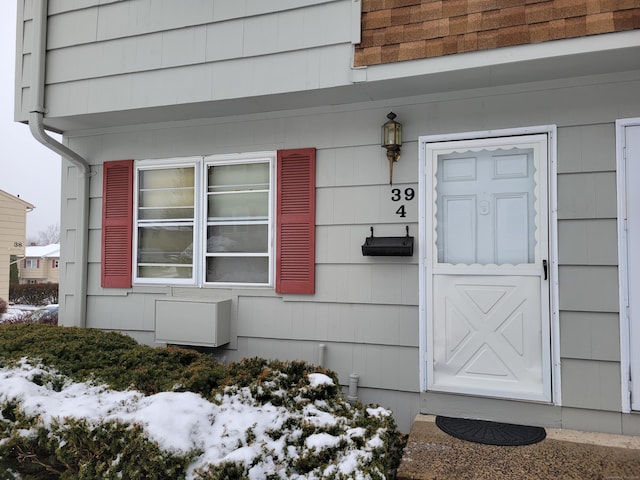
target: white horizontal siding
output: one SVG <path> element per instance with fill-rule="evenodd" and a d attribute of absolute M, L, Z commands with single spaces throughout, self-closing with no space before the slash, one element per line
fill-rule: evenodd
<path fill-rule="evenodd" d="M 354 35 L 353 16 L 360 16 L 350 0 L 330 0 L 273 2 L 189 0 L 136 0 L 103 2 L 80 0 L 50 3 L 48 22 L 45 92 L 49 117 L 55 117 L 222 100 L 349 85 Z M 24 19 L 18 27 L 22 33 L 18 47 L 16 118 L 25 120 L 29 110 L 30 54 L 34 35 L 30 1 L 23 11 Z"/>
<path fill-rule="evenodd" d="M 56 116 L 95 113 L 117 110 L 139 109 L 170 105 L 204 102 L 334 87 L 349 82 L 348 59 L 352 48 L 347 45 L 335 45 L 320 48 L 275 54 L 250 60 L 236 59 L 212 63 L 203 63 L 168 69 L 140 71 L 123 75 L 100 77 L 50 84 L 46 87 L 47 107 Z"/>
<path fill-rule="evenodd" d="M 323 342 L 346 343 L 361 343 L 391 346 L 418 347 L 417 314 L 417 307 L 407 306 L 360 304 L 336 304 L 328 303 L 315 305 L 305 302 L 283 302 L 277 297 L 243 297 L 238 299 L 238 335 L 245 337 L 256 337 L 285 340 L 290 339 Z"/>
<path fill-rule="evenodd" d="M 261 0 L 189 0 L 188 2 L 172 0 L 50 0 L 49 5 L 49 15 L 56 19 L 56 26 L 68 27 L 73 15 L 95 15 L 96 22 L 91 23 L 94 32 L 93 41 L 113 39 L 181 28 L 185 26 L 227 21 L 247 17 L 271 15 L 287 11 L 337 2 L 334 0 L 280 0 L 276 2 Z M 64 36 L 66 35 L 61 31 L 51 38 L 50 48 L 57 48 L 82 43 Z M 25 18 L 31 18 L 30 7 L 25 14 Z"/>
<path fill-rule="evenodd" d="M 316 221 L 318 225 L 370 225 L 382 223 L 416 224 L 418 219 L 417 183 L 403 183 L 395 182 L 394 186 L 384 185 L 378 185 L 351 187 L 321 188 L 317 189 L 317 217 Z M 392 201 L 391 189 L 397 188 L 403 191 L 408 188 L 414 188 L 414 198 L 410 201 Z M 380 161 L 374 168 L 382 178 L 388 178 L 388 166 L 384 169 L 384 161 Z M 398 226 L 394 236 L 405 235 L 405 228 Z M 405 206 L 405 218 L 396 213 L 401 204 Z"/>
<path fill-rule="evenodd" d="M 617 225 L 615 217 L 608 219 L 586 219 L 564 220 L 559 221 L 558 229 L 559 245 L 559 262 L 564 265 L 617 265 Z"/>
<path fill-rule="evenodd" d="M 398 224 L 379 224 L 373 221 L 371 224 L 361 225 L 316 225 L 316 264 L 358 264 L 387 263 L 418 264 L 417 252 L 417 234 L 418 228 L 417 223 L 402 222 Z M 374 236 L 389 237 L 401 237 L 406 235 L 405 226 L 409 226 L 409 235 L 414 237 L 414 257 L 363 256 L 361 247 L 365 242 L 365 238 L 371 236 L 370 226 L 374 226 Z"/>
<path fill-rule="evenodd" d="M 418 348 L 407 348 L 391 347 L 380 345 L 331 343 L 326 345 L 324 366 L 336 372 L 342 384 L 348 384 L 349 374 L 358 373 L 360 381 L 359 385 L 365 388 L 376 388 L 418 393 L 419 389 L 418 380 Z M 307 361 L 314 364 L 318 364 L 318 344 L 313 342 L 290 340 L 281 340 L 247 337 L 241 337 L 238 344 L 238 350 L 245 352 L 251 352 L 251 356 L 256 356 L 269 359 L 286 359 Z"/>
<path fill-rule="evenodd" d="M 48 44 L 47 84 L 51 84 L 154 70 L 175 68 L 197 64 L 269 55 L 350 43 L 349 17 L 344 10 L 343 4 L 335 3 L 324 6 L 284 12 L 279 14 L 227 21 L 222 23 L 189 25 L 181 28 L 169 28 L 152 32 L 100 41 L 94 38 L 86 42 L 76 39 L 63 48 L 52 41 Z M 67 35 L 82 35 L 82 31 L 76 34 L 77 25 L 90 25 L 96 20 L 91 18 L 76 18 L 69 14 L 68 24 L 56 25 L 55 17 L 51 17 L 49 27 L 52 32 L 63 32 Z M 326 28 L 326 17 L 333 18 L 331 28 Z M 342 65 L 346 71 L 350 65 Z M 85 11 L 75 13 L 86 15 Z"/>

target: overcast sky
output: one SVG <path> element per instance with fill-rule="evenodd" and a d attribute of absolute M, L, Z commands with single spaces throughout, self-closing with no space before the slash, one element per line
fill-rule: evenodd
<path fill-rule="evenodd" d="M 27 125 L 14 122 L 14 88 L 16 21 L 16 0 L 0 0 L 0 175 L 0 189 L 19 197 L 37 207 L 27 215 L 27 237 L 34 237 L 50 225 L 59 223 L 60 213 L 60 189 L 61 161 L 60 157 L 42 145 L 33 138 Z"/>

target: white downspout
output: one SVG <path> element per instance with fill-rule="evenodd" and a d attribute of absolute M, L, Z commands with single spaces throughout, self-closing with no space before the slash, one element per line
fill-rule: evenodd
<path fill-rule="evenodd" d="M 75 267 L 75 278 L 73 282 L 74 305 L 72 313 L 72 325 L 82 327 L 86 325 L 87 262 L 88 256 L 88 226 L 89 182 L 91 174 L 91 167 L 85 159 L 69 148 L 47 134 L 44 128 L 43 121 L 46 110 L 44 105 L 45 91 L 45 68 L 48 4 L 48 0 L 33 0 L 33 43 L 31 55 L 31 63 L 32 73 L 30 85 L 32 107 L 29 114 L 29 124 L 30 130 L 35 139 L 64 158 L 78 169 L 78 202 L 76 223 L 76 236 L 74 257 Z"/>

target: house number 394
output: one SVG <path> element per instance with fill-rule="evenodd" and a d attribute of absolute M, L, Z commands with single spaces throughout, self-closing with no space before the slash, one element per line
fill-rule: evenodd
<path fill-rule="evenodd" d="M 391 200 L 394 202 L 406 201 L 410 201 L 414 199 L 415 195 L 415 189 L 409 187 L 403 190 L 397 188 L 391 189 Z M 394 212 L 402 218 L 406 218 L 406 212 L 405 205 L 403 204 Z"/>

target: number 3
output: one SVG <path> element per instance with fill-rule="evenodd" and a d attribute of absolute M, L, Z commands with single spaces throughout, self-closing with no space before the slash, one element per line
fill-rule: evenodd
<path fill-rule="evenodd" d="M 409 187 L 404 190 L 404 199 L 407 201 L 412 201 L 415 196 L 415 192 L 413 188 Z M 395 202 L 396 201 L 400 201 L 402 198 L 402 192 L 399 188 L 395 188 L 391 191 L 392 195 L 391 200 Z"/>

